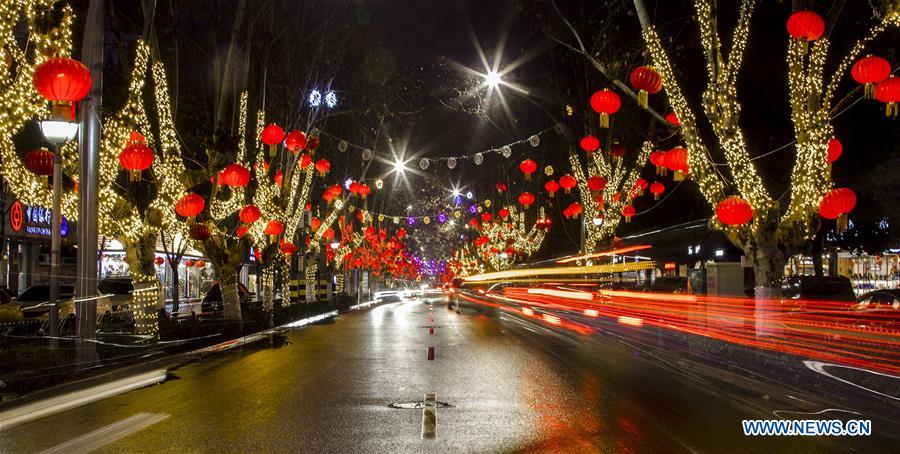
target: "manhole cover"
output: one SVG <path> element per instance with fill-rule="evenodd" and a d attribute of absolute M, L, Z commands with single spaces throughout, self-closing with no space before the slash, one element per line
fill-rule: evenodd
<path fill-rule="evenodd" d="M 400 409 L 420 409 L 424 407 L 425 403 L 424 401 L 416 401 L 412 402 L 398 402 L 392 403 L 388 405 L 389 408 Z M 454 406 L 446 402 L 436 401 L 435 404 L 436 408 L 454 408 Z"/>

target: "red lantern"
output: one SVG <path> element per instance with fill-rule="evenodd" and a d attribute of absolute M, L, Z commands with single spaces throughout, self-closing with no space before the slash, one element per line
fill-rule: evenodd
<path fill-rule="evenodd" d="M 668 169 L 675 172 L 673 179 L 676 181 L 682 181 L 685 174 L 689 173 L 688 160 L 688 152 L 685 148 L 677 147 L 665 153 L 665 164 Z"/>
<path fill-rule="evenodd" d="M 560 186 L 564 189 L 565 193 L 567 194 L 571 193 L 571 190 L 577 185 L 577 181 L 572 175 L 567 174 L 560 177 L 559 182 Z"/>
<path fill-rule="evenodd" d="M 187 268 L 193 267 L 195 263 L 194 260 L 189 259 L 184 262 L 185 267 L 189 267 Z"/>
<path fill-rule="evenodd" d="M 819 213 L 821 217 L 828 219 L 837 219 L 837 231 L 840 233 L 846 230 L 848 225 L 847 214 L 853 210 L 856 204 L 856 195 L 850 188 L 837 188 L 830 191 L 824 195 L 819 204 Z"/>
<path fill-rule="evenodd" d="M 154 258 L 154 264 L 158 266 L 163 264 L 164 262 L 164 261 L 163 257 L 160 257 L 158 256 Z"/>
<path fill-rule="evenodd" d="M 312 164 L 312 157 L 307 154 L 303 154 L 300 159 L 300 162 L 301 168 L 305 170 L 307 168 Z"/>
<path fill-rule="evenodd" d="M 310 226 L 313 232 L 317 231 L 321 224 L 321 222 L 317 217 L 313 217 L 310 222 Z"/>
<path fill-rule="evenodd" d="M 555 193 L 560 189 L 560 185 L 554 180 L 550 180 L 545 183 L 544 187 L 547 191 L 550 197 L 554 197 Z"/>
<path fill-rule="evenodd" d="M 190 225 L 188 234 L 190 238 L 198 241 L 205 241 L 210 238 L 211 234 L 210 229 L 204 224 L 196 223 Z"/>
<path fill-rule="evenodd" d="M 900 78 L 895 76 L 891 76 L 877 84 L 874 90 L 874 95 L 877 100 L 886 104 L 886 116 L 896 116 L 900 115 L 900 110 L 897 103 L 900 103 Z"/>
<path fill-rule="evenodd" d="M 537 164 L 534 160 L 526 159 L 521 162 L 519 166 L 520 170 L 524 175 L 527 182 L 531 179 L 531 175 L 537 170 Z"/>
<path fill-rule="evenodd" d="M 632 189 L 638 196 L 643 196 L 645 190 L 649 187 L 649 183 L 643 178 L 636 179 L 636 181 Z"/>
<path fill-rule="evenodd" d="M 487 223 L 491 221 L 492 217 L 493 216 L 489 213 L 486 212 L 481 214 L 481 218 L 482 222 Z"/>
<path fill-rule="evenodd" d="M 509 210 L 505 208 L 503 208 L 498 211 L 498 216 L 503 219 L 507 218 L 510 214 Z"/>
<path fill-rule="evenodd" d="M 326 173 L 330 171 L 331 166 L 327 159 L 322 158 L 318 160 L 315 165 L 315 170 L 319 173 L 320 177 L 324 177 Z"/>
<path fill-rule="evenodd" d="M 583 209 L 580 203 L 576 202 L 573 203 L 568 206 L 567 210 L 569 211 L 570 216 L 576 219 L 578 218 L 581 213 L 582 213 Z"/>
<path fill-rule="evenodd" d="M 285 147 L 290 151 L 294 153 L 298 152 L 304 148 L 306 144 L 306 137 L 304 133 L 297 130 L 293 130 L 287 134 L 284 141 L 285 143 Z"/>
<path fill-rule="evenodd" d="M 277 144 L 278 144 L 284 140 L 285 134 L 284 129 L 274 123 L 266 126 L 261 133 L 261 139 L 263 143 L 269 146 L 270 153 L 270 157 L 275 156 Z"/>
<path fill-rule="evenodd" d="M 586 183 L 588 188 L 592 193 L 596 193 L 605 190 L 607 183 L 607 179 L 601 176 L 593 175 L 587 179 Z"/>
<path fill-rule="evenodd" d="M 665 116 L 666 121 L 675 126 L 681 126 L 680 120 L 678 118 L 675 112 L 671 112 Z"/>
<path fill-rule="evenodd" d="M 495 185 L 497 191 L 501 193 L 507 190 L 507 185 L 501 182 L 497 182 Z"/>
<path fill-rule="evenodd" d="M 237 227 L 236 232 L 236 237 L 241 238 L 249 231 L 250 227 L 246 225 L 241 225 Z"/>
<path fill-rule="evenodd" d="M 609 116 L 617 112 L 621 106 L 621 101 L 618 95 L 614 92 L 608 89 L 604 89 L 594 93 L 590 100 L 590 104 L 593 110 L 599 114 L 600 118 L 600 128 L 609 128 Z"/>
<path fill-rule="evenodd" d="M 274 181 L 277 186 L 281 187 L 283 182 L 283 178 L 284 174 L 281 170 L 277 170 L 274 176 Z"/>
<path fill-rule="evenodd" d="M 281 252 L 288 256 L 296 252 L 297 248 L 296 244 L 282 240 L 279 245 Z"/>
<path fill-rule="evenodd" d="M 599 149 L 600 145 L 600 141 L 595 136 L 590 135 L 583 137 L 580 141 L 580 147 L 590 155 L 595 151 Z"/>
<path fill-rule="evenodd" d="M 205 267 L 206 263 L 204 260 L 200 259 L 195 262 L 195 267 L 200 268 L 201 268 Z"/>
<path fill-rule="evenodd" d="M 631 218 L 635 215 L 635 209 L 632 205 L 628 205 L 624 207 L 623 207 L 621 211 L 622 215 L 625 217 L 626 223 L 630 223 Z"/>
<path fill-rule="evenodd" d="M 35 68 L 33 78 L 34 86 L 41 95 L 52 104 L 51 112 L 55 118 L 63 117 L 71 120 L 75 119 L 74 110 L 72 103 L 79 101 L 85 97 L 90 90 L 92 83 L 91 75 L 87 67 L 79 61 L 69 58 L 51 58 Z"/>
<path fill-rule="evenodd" d="M 814 12 L 806 10 L 794 12 L 787 21 L 787 29 L 792 38 L 802 41 L 804 54 L 806 51 L 807 42 L 817 40 L 824 34 L 825 28 L 824 20 L 819 15 Z"/>
<path fill-rule="evenodd" d="M 666 174 L 665 157 L 665 152 L 657 150 L 652 152 L 649 157 L 650 163 L 654 165 L 656 169 L 656 174 L 663 176 Z"/>
<path fill-rule="evenodd" d="M 654 196 L 654 200 L 659 200 L 661 195 L 665 190 L 665 186 L 661 183 L 655 182 L 649 185 L 649 190 Z"/>
<path fill-rule="evenodd" d="M 534 195 L 528 192 L 523 192 L 519 197 L 519 203 L 523 205 L 526 209 L 528 208 L 534 203 L 535 199 Z"/>
<path fill-rule="evenodd" d="M 307 139 L 306 145 L 306 149 L 309 151 L 310 155 L 314 155 L 314 154 L 318 147 L 320 142 L 319 141 L 318 137 L 314 136 L 312 136 Z"/>
<path fill-rule="evenodd" d="M 176 212 L 187 219 L 189 223 L 193 223 L 193 218 L 201 213 L 205 207 L 205 201 L 201 196 L 191 193 L 182 197 L 176 204 Z"/>
<path fill-rule="evenodd" d="M 47 177 L 53 174 L 53 165 L 54 153 L 42 148 L 40 149 L 32 150 L 27 153 L 24 159 L 24 164 L 26 169 L 39 176 L 43 177 L 44 182 L 46 183 Z"/>
<path fill-rule="evenodd" d="M 361 184 L 359 190 L 359 194 L 364 200 L 371 192 L 371 187 L 365 184 Z"/>
<path fill-rule="evenodd" d="M 657 93 L 662 89 L 663 83 L 662 79 L 658 72 L 651 66 L 639 66 L 632 71 L 629 78 L 631 84 L 638 92 L 638 102 L 641 107 L 648 108 L 648 95 Z"/>
<path fill-rule="evenodd" d="M 360 187 L 360 183 L 356 182 L 352 182 L 349 186 L 349 190 L 351 194 L 356 195 L 360 194 L 359 193 Z"/>
<path fill-rule="evenodd" d="M 121 166 L 129 171 L 129 177 L 130 181 L 139 181 L 141 178 L 141 173 L 152 165 L 154 158 L 153 151 L 146 144 L 143 136 L 136 132 L 132 132 L 126 146 L 120 154 L 119 159 Z"/>
<path fill-rule="evenodd" d="M 864 94 L 866 98 L 872 98 L 874 95 L 874 86 L 889 77 L 891 72 L 891 67 L 889 62 L 883 58 L 876 56 L 869 55 L 857 61 L 853 66 L 851 70 L 851 74 L 854 80 L 859 83 L 864 85 Z"/>
<path fill-rule="evenodd" d="M 329 241 L 333 240 L 333 239 L 335 235 L 335 231 L 331 228 L 327 228 L 323 233 L 322 237 Z"/>
<path fill-rule="evenodd" d="M 267 224 L 263 233 L 270 236 L 270 240 L 274 242 L 276 237 L 284 232 L 284 227 L 283 223 L 277 220 L 270 220 Z"/>
<path fill-rule="evenodd" d="M 753 209 L 747 201 L 737 196 L 731 196 L 718 203 L 716 209 L 716 215 L 719 221 L 726 226 L 745 225 L 753 218 Z"/>
<path fill-rule="evenodd" d="M 251 224 L 257 221 L 261 216 L 261 210 L 257 206 L 253 205 L 246 205 L 240 210 L 239 217 L 241 222 L 245 224 Z"/>
<path fill-rule="evenodd" d="M 839 158 L 842 153 L 843 149 L 842 144 L 839 139 L 835 138 L 831 138 L 827 145 L 827 161 L 829 165 L 834 162 Z"/>
<path fill-rule="evenodd" d="M 246 168 L 240 165 L 232 163 L 226 166 L 220 174 L 219 179 L 219 184 L 221 184 L 232 187 L 244 187 L 249 183 L 250 177 L 250 171 Z"/>
<path fill-rule="evenodd" d="M 614 159 L 621 159 L 625 155 L 626 151 L 625 146 L 617 142 L 615 142 L 610 146 L 609 153 Z"/>

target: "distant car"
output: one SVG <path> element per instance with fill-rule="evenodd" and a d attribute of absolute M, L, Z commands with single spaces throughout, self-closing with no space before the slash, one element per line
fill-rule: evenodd
<path fill-rule="evenodd" d="M 223 310 L 223 299 L 220 284 L 217 280 L 204 296 L 201 302 L 201 311 L 204 313 L 215 312 L 219 312 Z M 242 305 L 246 305 L 250 303 L 251 299 L 251 295 L 247 288 L 242 284 L 238 283 L 239 303 Z"/>
<path fill-rule="evenodd" d="M 869 292 L 860 296 L 857 300 L 857 304 L 852 307 L 852 311 L 873 312 L 883 312 L 895 316 L 900 315 L 900 289 L 882 289 Z"/>

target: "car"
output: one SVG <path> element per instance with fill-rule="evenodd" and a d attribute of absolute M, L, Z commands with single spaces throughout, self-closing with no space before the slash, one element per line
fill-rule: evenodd
<path fill-rule="evenodd" d="M 852 307 L 852 311 L 860 311 L 868 313 L 873 312 L 882 312 L 896 316 L 900 313 L 900 289 L 882 289 L 869 292 L 862 295 L 857 299 L 857 304 Z"/>
<path fill-rule="evenodd" d="M 50 305 L 50 284 L 37 284 L 29 287 L 18 296 L 14 301 L 20 308 L 25 318 L 44 318 L 49 317 Z M 74 304 L 71 302 L 74 297 L 75 290 L 73 285 L 60 285 L 60 293 L 59 297 L 60 305 L 60 318 L 64 318 L 70 313 L 74 313 Z"/>
<path fill-rule="evenodd" d="M 112 275 L 101 280 L 97 287 L 98 293 L 107 300 L 113 311 L 124 309 L 131 302 L 133 290 L 134 290 L 131 277 L 126 275 Z"/>
<path fill-rule="evenodd" d="M 220 284 L 217 280 L 205 294 L 201 302 L 201 313 L 211 313 L 223 311 L 223 299 Z M 238 285 L 239 301 L 241 305 L 248 305 L 251 301 L 251 295 L 249 291 L 244 285 L 239 283 Z"/>

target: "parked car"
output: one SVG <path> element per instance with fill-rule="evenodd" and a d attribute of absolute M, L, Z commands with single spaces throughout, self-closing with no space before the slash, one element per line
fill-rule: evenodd
<path fill-rule="evenodd" d="M 121 275 L 117 276 L 108 276 L 99 282 L 97 287 L 98 293 L 106 300 L 113 311 L 125 309 L 130 303 L 132 298 L 132 294 L 134 290 L 131 277 L 126 275 Z"/>
<path fill-rule="evenodd" d="M 219 312 L 223 310 L 223 299 L 220 284 L 217 280 L 204 296 L 201 302 L 201 311 L 204 313 L 215 312 Z M 239 301 L 241 305 L 248 305 L 251 301 L 251 295 L 247 288 L 242 284 L 238 284 Z"/>
<path fill-rule="evenodd" d="M 29 287 L 20 295 L 15 299 L 15 303 L 19 306 L 25 318 L 42 318 L 49 317 L 50 305 L 50 288 L 49 284 L 37 284 Z M 74 296 L 75 290 L 73 285 L 60 285 L 59 305 L 60 317 L 61 319 L 74 312 L 74 304 L 72 300 Z"/>
<path fill-rule="evenodd" d="M 900 315 L 900 289 L 882 289 L 869 292 L 860 296 L 857 300 L 857 304 L 851 309 L 855 311 L 874 312 L 883 312 L 895 316 Z"/>

